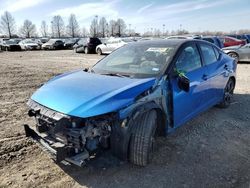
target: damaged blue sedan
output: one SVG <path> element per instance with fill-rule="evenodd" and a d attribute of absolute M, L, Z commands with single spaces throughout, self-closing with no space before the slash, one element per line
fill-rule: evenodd
<path fill-rule="evenodd" d="M 33 94 L 27 103 L 29 107 L 29 116 L 34 117 L 37 122 L 33 125 L 24 125 L 26 136 L 31 137 L 50 153 L 57 162 L 64 161 L 80 166 L 84 165 L 108 148 L 114 156 L 140 166 L 146 166 L 152 159 L 156 136 L 164 136 L 173 131 L 184 123 L 210 108 L 216 105 L 225 108 L 229 106 L 232 98 L 236 82 L 236 62 L 214 45 L 205 41 L 193 40 L 154 40 L 132 43 L 120 48 L 104 58 L 92 67 L 88 69 L 70 72 L 54 77 L 46 83 Z"/>

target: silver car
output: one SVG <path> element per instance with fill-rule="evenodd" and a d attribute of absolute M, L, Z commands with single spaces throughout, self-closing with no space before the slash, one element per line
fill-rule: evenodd
<path fill-rule="evenodd" d="M 109 54 L 113 51 L 131 42 L 134 42 L 130 39 L 126 38 L 111 38 L 105 42 L 101 44 L 96 47 L 96 53 L 99 55 L 105 54 Z"/>
<path fill-rule="evenodd" d="M 234 58 L 238 61 L 245 62 L 250 62 L 250 43 L 247 44 L 243 46 L 239 45 L 237 46 L 233 46 L 227 47 L 222 49 L 225 53 Z"/>

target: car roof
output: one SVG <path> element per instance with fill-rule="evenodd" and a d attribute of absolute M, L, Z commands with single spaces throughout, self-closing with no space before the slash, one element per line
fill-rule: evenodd
<path fill-rule="evenodd" d="M 172 46 L 179 46 L 189 41 L 198 41 L 200 40 L 192 39 L 181 39 L 183 40 L 177 39 L 161 39 L 155 40 L 156 39 L 152 40 L 144 40 L 138 43 L 132 43 L 135 44 L 141 44 L 139 45 L 144 44 L 166 44 Z"/>

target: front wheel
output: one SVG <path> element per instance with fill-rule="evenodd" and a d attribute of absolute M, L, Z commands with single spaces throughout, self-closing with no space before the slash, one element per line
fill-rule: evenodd
<path fill-rule="evenodd" d="M 102 51 L 99 47 L 97 50 L 97 54 L 100 55 L 102 55 Z"/>
<path fill-rule="evenodd" d="M 84 49 L 84 53 L 87 54 L 89 54 L 89 50 L 88 47 L 85 47 Z"/>
<path fill-rule="evenodd" d="M 230 78 L 224 90 L 224 95 L 223 100 L 219 105 L 219 107 L 224 108 L 225 108 L 229 107 L 231 103 L 233 98 L 233 94 L 235 86 L 235 83 L 233 79 L 231 78 Z"/>
<path fill-rule="evenodd" d="M 157 114 L 155 110 L 150 110 L 152 111 L 146 112 L 144 113 L 134 120 L 134 124 L 135 128 L 133 133 L 132 133 L 130 142 L 129 151 L 129 159 L 131 163 L 141 166 L 145 166 L 152 160 L 155 142 L 156 123 L 157 121 Z"/>

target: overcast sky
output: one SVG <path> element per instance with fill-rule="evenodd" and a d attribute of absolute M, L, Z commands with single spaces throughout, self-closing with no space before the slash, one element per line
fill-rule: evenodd
<path fill-rule="evenodd" d="M 37 29 L 39 30 L 41 21 L 44 20 L 49 24 L 54 14 L 55 15 L 61 15 L 66 23 L 70 14 L 74 13 L 77 17 L 80 26 L 88 28 L 92 19 L 97 15 L 100 17 L 104 16 L 108 20 L 112 19 L 123 18 L 127 25 L 131 23 L 131 29 L 136 29 L 137 32 L 144 32 L 151 28 L 156 28 L 163 29 L 163 24 L 166 24 L 166 30 L 175 30 L 181 27 L 187 30 L 192 31 L 216 30 L 225 31 L 244 29 L 250 29 L 250 0 L 192 0 L 188 1 L 180 0 L 159 0 L 155 1 L 149 0 L 98 0 L 0 0 L 0 15 L 5 11 L 11 12 L 15 19 L 17 27 L 21 25 L 25 19 L 28 19 L 37 25 Z"/>

